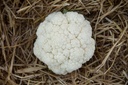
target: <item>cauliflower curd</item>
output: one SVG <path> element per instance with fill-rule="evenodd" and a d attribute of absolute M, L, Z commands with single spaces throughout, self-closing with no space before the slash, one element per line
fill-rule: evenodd
<path fill-rule="evenodd" d="M 60 12 L 55 12 L 53 13 L 48 15 L 44 21 L 45 22 L 40 23 L 36 33 L 37 37 L 36 42 L 35 40 L 33 51 L 34 49 L 34 53 L 38 59 L 46 64 L 50 70 L 57 74 L 62 74 L 64 75 L 73 71 L 76 70 L 82 66 L 82 64 L 86 62 L 93 56 L 95 48 L 95 42 L 93 38 L 92 37 L 92 29 L 90 25 L 90 22 L 85 19 L 82 14 L 78 14 L 77 12 L 68 12 L 64 14 Z"/>

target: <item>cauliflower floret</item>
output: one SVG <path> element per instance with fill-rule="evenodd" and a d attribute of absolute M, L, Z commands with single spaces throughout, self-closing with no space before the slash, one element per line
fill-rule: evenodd
<path fill-rule="evenodd" d="M 76 12 L 68 12 L 65 14 L 60 13 L 62 12 L 55 12 L 51 14 L 43 21 L 45 22 L 40 23 L 39 27 L 38 27 L 36 35 L 37 35 L 37 38 L 34 44 L 34 49 L 33 47 L 34 53 L 38 59 L 45 63 L 48 67 L 50 69 L 55 73 L 58 74 L 62 74 L 64 75 L 78 69 L 82 66 L 82 64 L 86 62 L 93 56 L 95 48 L 95 42 L 93 38 L 91 38 L 92 36 L 92 29 L 90 25 L 90 22 L 84 19 L 83 15 L 79 14 Z"/>

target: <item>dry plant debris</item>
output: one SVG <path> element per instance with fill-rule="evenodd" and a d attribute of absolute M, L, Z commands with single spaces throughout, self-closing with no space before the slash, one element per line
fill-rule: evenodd
<path fill-rule="evenodd" d="M 0 85 L 127 85 L 128 83 L 128 0 L 62 0 L 6 0 L 1 0 L 0 5 Z M 34 56 L 32 48 L 33 48 L 33 44 L 36 38 L 36 30 L 39 23 L 44 20 L 45 17 L 49 14 L 56 11 L 62 11 L 65 9 L 71 11 L 76 11 L 82 14 L 90 21 L 93 28 L 93 36 L 96 41 L 96 49 L 95 53 L 93 57 L 90 61 L 83 65 L 81 69 L 78 70 L 64 76 L 60 75 L 56 75 L 49 70 L 46 65 L 41 62 Z"/>

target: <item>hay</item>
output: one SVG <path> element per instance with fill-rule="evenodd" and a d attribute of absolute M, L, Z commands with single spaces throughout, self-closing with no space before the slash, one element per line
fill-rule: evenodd
<path fill-rule="evenodd" d="M 0 85 L 127 85 L 128 83 L 128 0 L 62 0 L 6 0 L 2 0 L 0 3 Z M 33 51 L 33 44 L 36 38 L 36 31 L 37 27 L 41 21 L 43 21 L 46 16 L 50 13 L 57 11 L 62 11 L 65 9 L 71 11 L 76 11 L 82 14 L 90 21 L 93 28 L 93 36 L 96 41 L 96 50 L 94 55 L 92 59 L 82 66 L 82 68 L 64 76 L 62 75 L 57 75 L 53 73 L 48 69 L 46 65 L 41 62 L 34 56 Z"/>

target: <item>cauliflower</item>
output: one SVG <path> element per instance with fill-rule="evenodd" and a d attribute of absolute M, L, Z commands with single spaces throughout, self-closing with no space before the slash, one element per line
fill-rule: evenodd
<path fill-rule="evenodd" d="M 60 12 L 54 12 L 46 17 L 46 18 L 39 26 L 36 33 L 37 37 L 36 42 L 35 40 L 33 51 L 34 49 L 34 53 L 38 59 L 46 64 L 50 70 L 57 74 L 62 74 L 64 75 L 78 69 L 82 66 L 82 64 L 86 62 L 93 56 L 95 48 L 95 42 L 93 38 L 91 38 L 92 34 L 92 29 L 90 25 L 90 22 L 86 20 L 85 19 L 82 14 L 78 14 L 77 12 L 68 12 L 64 14 L 63 14 Z"/>

